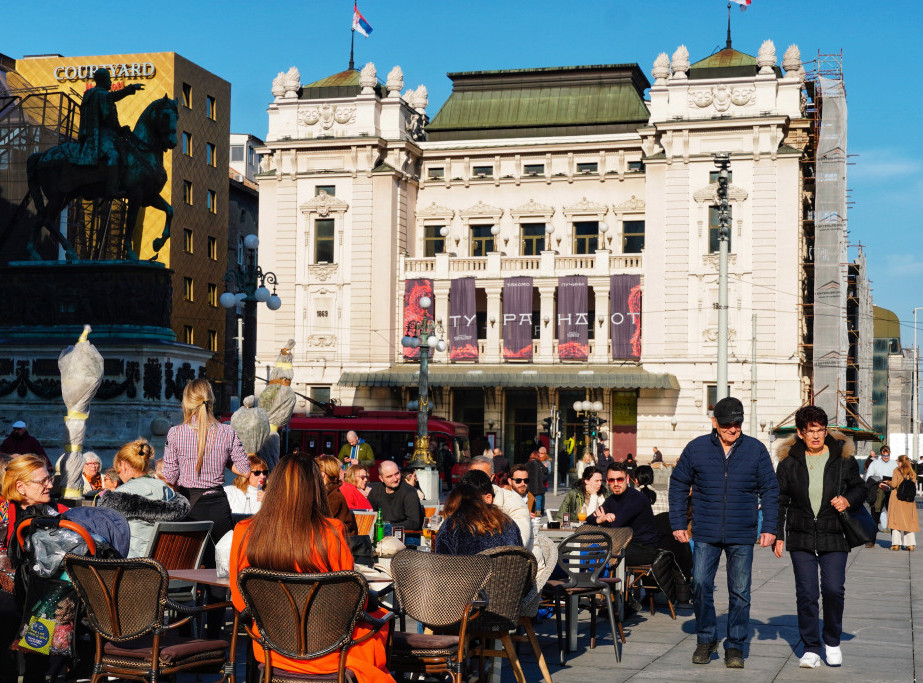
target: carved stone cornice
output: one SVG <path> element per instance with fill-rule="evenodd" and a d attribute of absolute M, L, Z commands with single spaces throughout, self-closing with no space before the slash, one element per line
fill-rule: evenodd
<path fill-rule="evenodd" d="M 503 214 L 503 209 L 486 204 L 480 199 L 476 204 L 459 212 L 461 218 L 467 220 L 473 218 L 491 218 L 495 220 L 499 220 Z"/>
<path fill-rule="evenodd" d="M 334 277 L 338 271 L 338 264 L 320 264 L 318 265 L 308 265 L 308 275 L 311 282 L 326 282 Z"/>
<path fill-rule="evenodd" d="M 613 205 L 613 210 L 616 214 L 629 213 L 643 213 L 646 208 L 646 203 L 644 199 L 640 199 L 633 195 L 632 194 L 631 198 L 619 204 Z"/>
<path fill-rule="evenodd" d="M 566 206 L 563 209 L 564 215 L 569 218 L 573 216 L 596 216 L 599 220 L 607 213 L 608 207 L 604 205 L 593 202 L 584 197 L 580 201 L 572 205 Z"/>
<path fill-rule="evenodd" d="M 694 200 L 698 203 L 717 203 L 718 199 L 717 195 L 718 183 L 712 183 L 696 191 L 693 196 Z M 730 202 L 742 202 L 748 198 L 748 194 L 746 190 L 736 185 L 730 184 L 728 188 L 728 197 Z"/>
<path fill-rule="evenodd" d="M 334 196 L 330 196 L 325 191 L 320 191 L 315 197 L 301 205 L 300 209 L 303 214 L 308 214 L 315 213 L 323 217 L 327 216 L 332 213 L 344 213 L 348 210 L 349 206 L 347 202 Z"/>
<path fill-rule="evenodd" d="M 322 348 L 331 348 L 336 346 L 337 342 L 337 337 L 334 335 L 329 335 L 315 334 L 309 336 L 306 341 L 306 345 L 309 347 Z"/>
<path fill-rule="evenodd" d="M 555 210 L 553 207 L 537 203 L 531 198 L 527 203 L 515 208 L 511 209 L 510 212 L 515 221 L 523 217 L 543 217 L 546 221 L 550 220 Z"/>
<path fill-rule="evenodd" d="M 416 214 L 418 219 L 442 219 L 447 222 L 452 220 L 455 215 L 455 211 L 447 207 L 436 204 L 434 201 L 430 206 L 418 209 Z"/>
<path fill-rule="evenodd" d="M 734 87 L 721 83 L 714 86 L 699 88 L 690 88 L 688 92 L 688 107 L 703 109 L 711 107 L 718 113 L 726 113 L 732 106 L 745 107 L 756 100 L 756 91 L 754 86 L 744 85 Z"/>
<path fill-rule="evenodd" d="M 711 253 L 703 255 L 703 266 L 709 267 L 717 272 L 719 268 L 719 253 Z M 737 261 L 737 253 L 728 253 L 728 261 L 729 265 L 736 265 Z"/>

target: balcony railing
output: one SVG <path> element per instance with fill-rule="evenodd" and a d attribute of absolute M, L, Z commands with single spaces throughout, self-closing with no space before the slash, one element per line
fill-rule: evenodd
<path fill-rule="evenodd" d="M 431 257 L 415 258 L 403 257 L 405 277 L 425 276 L 445 279 L 461 276 L 502 277 L 513 273 L 523 275 L 543 276 L 580 275 L 607 275 L 611 273 L 640 273 L 642 264 L 642 254 L 612 254 L 607 251 L 600 251 L 593 254 L 581 255 L 560 255 L 547 251 L 538 256 L 504 256 L 498 252 L 491 253 L 484 257 L 459 257 L 444 253 Z"/>

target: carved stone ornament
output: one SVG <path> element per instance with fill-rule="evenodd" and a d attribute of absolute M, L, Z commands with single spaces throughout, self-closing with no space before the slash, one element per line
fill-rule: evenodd
<path fill-rule="evenodd" d="M 260 165 L 260 169 L 262 173 L 268 173 L 273 170 L 273 154 L 265 154 L 261 156 Z"/>
<path fill-rule="evenodd" d="M 285 75 L 284 81 L 285 93 L 285 98 L 297 98 L 297 92 L 301 87 L 300 73 L 296 66 L 292 66 Z"/>
<path fill-rule="evenodd" d="M 403 88 L 403 73 L 400 66 L 395 66 L 388 74 L 386 84 L 389 96 L 394 97 L 399 97 L 400 92 Z"/>
<path fill-rule="evenodd" d="M 718 183 L 712 183 L 694 192 L 693 199 L 698 203 L 718 203 L 717 193 Z M 746 190 L 736 185 L 730 184 L 728 188 L 728 197 L 730 202 L 742 202 L 748 198 L 748 194 Z"/>
<path fill-rule="evenodd" d="M 318 107 L 312 107 L 301 112 L 299 116 L 301 123 L 307 126 L 313 126 L 319 123 L 321 128 L 325 131 L 329 131 L 333 127 L 334 123 L 347 124 L 355 122 L 356 109 L 355 106 L 339 106 L 326 103 Z"/>
<path fill-rule="evenodd" d="M 370 94 L 377 84 L 377 73 L 374 63 L 368 61 L 360 72 L 359 84 L 362 89 L 362 94 Z"/>
<path fill-rule="evenodd" d="M 604 205 L 598 204 L 589 200 L 584 196 L 580 201 L 572 205 L 566 206 L 562 209 L 565 216 L 578 215 L 596 215 L 601 218 L 609 209 Z"/>
<path fill-rule="evenodd" d="M 308 265 L 308 271 L 309 279 L 312 281 L 326 282 L 335 276 L 338 270 L 337 264 L 320 264 L 318 265 Z"/>
<path fill-rule="evenodd" d="M 406 91 L 402 96 L 402 99 L 410 105 L 415 94 L 412 88 Z"/>
<path fill-rule="evenodd" d="M 646 208 L 646 203 L 644 199 L 639 199 L 633 194 L 631 198 L 619 204 L 613 206 L 613 210 L 617 213 L 630 213 L 643 212 Z"/>
<path fill-rule="evenodd" d="M 447 207 L 436 204 L 434 201 L 430 206 L 417 210 L 417 218 L 443 218 L 448 221 L 455 217 L 455 211 Z"/>
<path fill-rule="evenodd" d="M 411 106 L 418 110 L 425 110 L 428 105 L 428 92 L 426 86 L 421 84 L 414 92 L 412 100 L 409 100 Z"/>
<path fill-rule="evenodd" d="M 716 342 L 718 338 L 718 332 L 717 328 L 705 328 L 703 331 L 703 339 L 707 342 Z M 736 340 L 736 330 L 729 328 L 727 336 L 730 343 Z"/>
<path fill-rule="evenodd" d="M 666 52 L 661 52 L 654 61 L 652 72 L 651 72 L 655 79 L 655 85 L 661 85 L 671 74 L 669 57 Z"/>
<path fill-rule="evenodd" d="M 757 64 L 760 68 L 760 74 L 769 74 L 773 73 L 773 68 L 776 64 L 776 53 L 774 43 L 767 39 L 762 44 L 758 51 Z"/>
<path fill-rule="evenodd" d="M 462 218 L 479 217 L 490 217 L 498 220 L 503 214 L 503 209 L 486 204 L 480 199 L 476 204 L 459 212 Z"/>
<path fill-rule="evenodd" d="M 786 78 L 797 78 L 804 81 L 805 73 L 802 63 L 799 49 L 797 45 L 793 44 L 788 47 L 783 56 L 782 67 L 786 73 Z"/>
<path fill-rule="evenodd" d="M 553 207 L 537 203 L 531 198 L 527 203 L 510 210 L 511 216 L 515 219 L 519 219 L 523 217 L 533 217 L 537 216 L 550 220 L 555 211 Z"/>
<path fill-rule="evenodd" d="M 285 72 L 279 72 L 277 76 L 273 79 L 271 92 L 275 98 L 280 98 L 284 96 L 285 92 Z"/>
<path fill-rule="evenodd" d="M 754 86 L 740 86 L 732 88 L 725 84 L 719 84 L 708 88 L 690 89 L 688 95 L 690 107 L 706 108 L 712 105 L 718 113 L 723 113 L 729 110 L 732 105 L 741 107 L 746 106 L 755 101 L 756 93 Z"/>
<path fill-rule="evenodd" d="M 315 197 L 300 206 L 302 213 L 317 213 L 320 217 L 325 217 L 332 213 L 343 213 L 348 210 L 348 203 L 338 197 L 329 195 L 324 191 L 320 191 Z"/>
<path fill-rule="evenodd" d="M 310 335 L 306 341 L 308 347 L 314 347 L 331 348 L 336 346 L 337 338 L 335 335 Z"/>
<path fill-rule="evenodd" d="M 703 266 L 708 267 L 716 271 L 718 271 L 720 263 L 720 256 L 717 252 L 703 255 Z M 734 265 L 737 261 L 737 253 L 728 253 L 728 261 L 729 265 Z"/>
<path fill-rule="evenodd" d="M 674 53 L 671 62 L 671 67 L 675 77 L 680 78 L 686 78 L 690 66 L 688 50 L 685 45 L 680 45 Z"/>

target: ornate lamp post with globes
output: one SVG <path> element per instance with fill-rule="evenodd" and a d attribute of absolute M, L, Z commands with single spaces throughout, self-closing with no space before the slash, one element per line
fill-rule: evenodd
<path fill-rule="evenodd" d="M 256 350 L 256 303 L 265 303 L 270 310 L 278 310 L 283 303 L 274 290 L 278 281 L 274 272 L 264 272 L 260 266 L 256 264 L 256 253 L 259 243 L 258 237 L 252 233 L 244 238 L 246 253 L 245 263 L 229 269 L 224 278 L 227 289 L 220 297 L 220 304 L 226 309 L 231 310 L 243 305 L 243 316 L 238 315 L 238 339 L 242 338 L 242 348 L 239 352 L 240 366 L 240 382 L 239 399 L 254 394 Z M 267 288 L 267 284 L 272 286 L 272 292 Z"/>
<path fill-rule="evenodd" d="M 406 332 L 400 343 L 406 348 L 420 348 L 420 365 L 418 391 L 418 400 L 409 402 L 408 409 L 417 409 L 417 431 L 413 456 L 410 467 L 419 469 L 418 480 L 427 500 L 439 500 L 439 482 L 434 460 L 429 451 L 428 416 L 430 408 L 428 368 L 429 350 L 446 351 L 446 343 L 443 338 L 442 326 L 425 317 L 421 320 L 409 323 Z M 424 296 L 419 299 L 419 306 L 425 310 L 429 309 L 433 302 L 429 296 Z"/>
<path fill-rule="evenodd" d="M 573 409 L 579 417 L 582 412 L 583 414 L 586 436 L 590 437 L 592 452 L 594 459 L 597 457 L 597 450 L 598 428 L 607 421 L 599 418 L 598 415 L 602 411 L 604 407 L 602 402 L 585 400 L 586 401 L 576 401 L 573 405 Z"/>

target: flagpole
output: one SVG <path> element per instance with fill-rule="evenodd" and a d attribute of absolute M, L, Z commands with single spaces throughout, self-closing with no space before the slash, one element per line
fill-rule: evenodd
<path fill-rule="evenodd" d="M 728 14 L 727 36 L 726 43 L 726 49 L 732 49 L 731 32 L 731 2 L 729 1 L 727 6 Z"/>
<path fill-rule="evenodd" d="M 355 29 L 351 29 L 351 41 L 350 56 L 348 70 L 354 70 L 354 39 Z"/>

